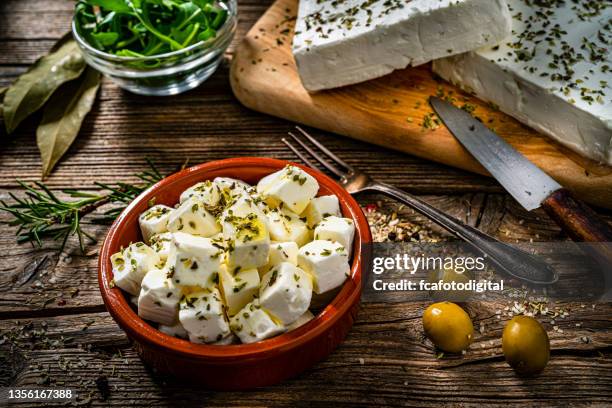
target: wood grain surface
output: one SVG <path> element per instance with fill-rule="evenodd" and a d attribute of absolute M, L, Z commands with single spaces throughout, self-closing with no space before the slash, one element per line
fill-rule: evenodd
<path fill-rule="evenodd" d="M 612 168 L 579 157 L 574 153 L 486 104 L 433 76 L 429 66 L 399 70 L 382 78 L 347 87 L 309 94 L 301 84 L 291 52 L 291 42 L 298 0 L 277 0 L 248 33 L 236 52 L 230 75 L 233 91 L 241 102 L 250 108 L 276 116 L 343 135 L 374 143 L 421 157 L 482 174 L 487 173 L 443 126 L 436 125 L 428 101 L 429 95 L 452 96 L 459 107 L 468 104 L 475 108 L 474 114 L 537 165 L 580 198 L 600 206 L 612 208 Z M 430 127 L 423 126 L 426 117 L 432 122 Z"/>
<path fill-rule="evenodd" d="M 105 311 L 98 289 L 96 264 L 99 244 L 90 244 L 82 255 L 72 241 L 63 254 L 57 254 L 52 243 L 41 248 L 15 244 L 14 229 L 3 224 L 0 244 L 0 386 L 59 386 L 75 388 L 79 395 L 76 405 L 103 407 L 151 406 L 162 407 L 189 406 L 432 406 L 603 406 L 612 404 L 612 307 L 608 304 L 553 304 L 570 312 L 565 319 L 542 319 L 552 342 L 552 360 L 542 376 L 528 380 L 516 377 L 503 360 L 499 337 L 507 316 L 497 318 L 496 312 L 511 306 L 511 302 L 471 303 L 468 307 L 477 327 L 476 342 L 466 355 L 437 357 L 431 342 L 423 338 L 420 321 L 424 303 L 363 304 L 356 324 L 341 347 L 327 359 L 296 378 L 275 386 L 242 393 L 219 393 L 187 387 L 173 379 L 161 377 L 144 367 L 124 334 Z M 130 95 L 105 80 L 97 101 L 73 147 L 46 181 L 55 192 L 65 188 L 91 189 L 93 182 L 135 181 L 133 174 L 146 168 L 145 157 L 153 158 L 163 172 L 171 172 L 188 159 L 193 163 L 236 156 L 254 155 L 295 159 L 279 140 L 292 128 L 292 123 L 246 109 L 233 97 L 229 82 L 229 63 L 240 40 L 270 5 L 270 1 L 240 0 L 240 19 L 237 36 L 223 66 L 210 80 L 196 90 L 176 97 L 159 98 Z M 489 178 L 361 142 L 314 131 L 321 140 L 351 164 L 367 170 L 373 176 L 417 194 L 435 206 L 507 242 L 552 241 L 568 239 L 542 210 L 527 213 Z M 0 86 L 7 86 L 69 28 L 73 0 L 4 0 L 0 2 Z M 34 132 L 39 117 L 32 117 L 10 137 L 0 130 L 0 199 L 7 200 L 9 193 L 22 194 L 15 179 L 39 180 L 40 166 Z M 381 201 L 382 207 L 398 213 L 400 218 L 445 235 L 422 217 L 377 196 L 363 196 L 358 198 L 363 205 Z M 86 228 L 100 241 L 105 237 L 106 227 L 88 224 Z M 612 213 L 601 209 L 597 212 L 610 223 Z M 35 406 L 26 402 L 10 406 Z M 1 212 L 0 221 L 9 220 Z"/>

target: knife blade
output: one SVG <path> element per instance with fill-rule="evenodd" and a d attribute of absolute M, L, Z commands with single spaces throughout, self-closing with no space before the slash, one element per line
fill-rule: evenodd
<path fill-rule="evenodd" d="M 562 188 L 562 186 L 536 166 L 504 140 L 467 112 L 454 106 L 450 103 L 435 97 L 431 97 L 431 104 L 444 123 L 458 140 L 525 209 L 529 211 L 540 207 L 542 202 L 554 192 Z"/>
<path fill-rule="evenodd" d="M 457 139 L 522 206 L 529 211 L 542 206 L 551 217 L 574 240 L 594 243 L 585 248 L 600 264 L 604 273 L 608 292 L 612 286 L 612 247 L 612 228 L 585 204 L 576 199 L 564 188 L 499 136 L 467 112 L 437 97 L 430 97 L 430 104 L 448 129 Z"/>

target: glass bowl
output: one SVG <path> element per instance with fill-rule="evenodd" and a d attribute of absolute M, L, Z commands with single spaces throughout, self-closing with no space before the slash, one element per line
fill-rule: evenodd
<path fill-rule="evenodd" d="M 80 35 L 75 18 L 72 23 L 72 33 L 83 54 L 85 61 L 91 66 L 116 83 L 122 88 L 134 93 L 144 95 L 172 95 L 181 93 L 197 87 L 214 73 L 219 65 L 225 51 L 230 44 L 236 31 L 237 21 L 237 5 L 236 0 L 224 0 L 218 4 L 227 10 L 227 19 L 214 38 L 194 44 L 182 50 L 146 57 L 128 57 L 118 56 L 101 51 L 93 47 Z"/>

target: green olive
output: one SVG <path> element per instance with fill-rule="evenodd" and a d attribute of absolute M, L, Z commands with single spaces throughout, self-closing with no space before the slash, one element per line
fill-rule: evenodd
<path fill-rule="evenodd" d="M 547 364 L 550 356 L 550 345 L 547 333 L 540 323 L 532 317 L 524 316 L 516 316 L 507 323 L 503 331 L 502 340 L 502 347 L 506 360 L 509 364 L 518 374 L 525 375 L 533 375 L 541 372 Z"/>
<path fill-rule="evenodd" d="M 451 268 L 443 268 L 445 269 L 431 271 L 428 275 L 428 281 L 431 283 L 436 283 L 440 280 L 445 283 L 453 283 L 451 282 L 467 284 L 472 278 L 471 272 L 467 271 L 460 273 Z M 463 302 L 468 300 L 471 294 L 469 291 L 450 290 L 446 291 L 442 290 L 437 290 L 435 291 L 430 291 L 430 296 L 435 300 L 441 301 L 445 300 L 450 301 L 458 301 Z"/>
<path fill-rule="evenodd" d="M 458 353 L 467 348 L 472 343 L 474 330 L 472 322 L 468 314 L 460 307 L 454 303 L 446 302 L 441 302 L 430 305 L 425 311 L 423 317 L 423 325 L 425 333 L 438 348 L 444 351 Z"/>

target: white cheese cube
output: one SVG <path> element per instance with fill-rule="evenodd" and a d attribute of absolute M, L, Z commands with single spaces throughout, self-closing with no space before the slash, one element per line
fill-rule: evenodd
<path fill-rule="evenodd" d="M 168 223 L 168 230 L 172 232 L 181 232 L 206 237 L 214 235 L 221 231 L 221 229 L 214 216 L 207 211 L 203 202 L 193 196 L 185 201 L 171 213 Z"/>
<path fill-rule="evenodd" d="M 315 293 L 320 294 L 326 292 L 342 285 L 350 273 L 350 269 L 348 253 L 340 243 L 323 240 L 315 240 L 300 248 L 298 255 L 298 266 L 313 276 L 314 280 L 314 289 Z"/>
<path fill-rule="evenodd" d="M 139 223 L 143 239 L 146 243 L 150 243 L 151 236 L 168 231 L 168 222 L 173 209 L 164 205 L 154 205 L 144 212 L 139 217 Z"/>
<path fill-rule="evenodd" d="M 354 0 L 338 1 L 300 0 L 292 48 L 302 83 L 308 92 L 348 85 L 383 76 L 397 69 L 420 65 L 432 60 L 472 50 L 485 45 L 495 45 L 510 34 L 512 19 L 505 0 L 447 0 L 369 1 Z"/>
<path fill-rule="evenodd" d="M 188 338 L 187 332 L 178 319 L 175 324 L 170 326 L 171 325 L 163 325 L 161 323 L 158 327 L 158 330 L 165 334 L 176 337 L 184 339 Z"/>
<path fill-rule="evenodd" d="M 263 340 L 277 335 L 283 333 L 286 329 L 282 323 L 276 321 L 260 306 L 258 301 L 253 301 L 245 306 L 240 312 L 230 319 L 230 327 L 233 333 L 237 335 L 243 343 L 251 343 Z"/>
<path fill-rule="evenodd" d="M 290 241 L 296 242 L 298 246 L 302 246 L 311 240 L 312 232 L 306 224 L 304 219 L 300 218 L 298 215 L 287 209 L 283 208 L 277 208 L 269 211 L 267 215 L 269 229 L 271 239 L 281 242 Z"/>
<path fill-rule="evenodd" d="M 262 201 L 261 198 L 247 194 L 243 194 L 234 198 L 229 204 L 227 208 L 223 211 L 222 215 L 222 219 L 228 216 L 246 217 L 252 214 L 254 214 L 263 219 L 265 216 L 264 212 L 258 204 L 258 202 Z"/>
<path fill-rule="evenodd" d="M 264 308 L 285 325 L 291 324 L 309 309 L 313 288 L 311 276 L 298 267 L 288 262 L 284 262 L 276 266 L 263 276 L 259 296 L 259 301 L 262 307 Z"/>
<path fill-rule="evenodd" d="M 339 242 L 347 251 L 349 259 L 351 255 L 355 231 L 355 227 L 353 221 L 347 218 L 340 218 L 335 216 L 331 216 L 323 219 L 315 229 L 314 232 L 314 240 L 326 240 Z"/>
<path fill-rule="evenodd" d="M 248 303 L 252 301 L 259 291 L 260 281 L 259 273 L 256 269 L 242 270 L 233 275 L 226 268 L 222 268 L 219 275 L 220 281 L 220 285 L 227 308 L 228 315 L 233 316 L 239 311 Z"/>
<path fill-rule="evenodd" d="M 213 284 L 218 278 L 218 274 L 221 268 L 223 250 L 216 246 L 214 242 L 209 238 L 200 237 L 178 232 L 174 234 L 174 244 L 176 248 L 175 254 L 169 259 L 167 267 L 174 283 L 182 285 L 197 286 L 204 288 Z"/>
<path fill-rule="evenodd" d="M 297 214 L 301 214 L 310 202 L 317 194 L 319 187 L 318 183 L 316 179 L 298 167 L 288 165 L 280 171 L 273 173 L 275 177 L 263 178 L 264 182 L 260 181 L 257 187 L 257 191 L 267 199 L 270 198 L 274 202 L 282 203 L 289 209 Z"/>
<path fill-rule="evenodd" d="M 307 323 L 315 317 L 312 312 L 311 313 L 308 309 L 307 311 L 291 324 L 287 326 L 287 331 L 289 331 L 297 329 L 297 328 L 302 326 Z"/>
<path fill-rule="evenodd" d="M 113 268 L 113 280 L 116 286 L 133 295 L 139 295 L 142 280 L 147 272 L 156 268 L 160 262 L 160 258 L 154 250 L 142 242 L 138 242 L 130 245 L 122 251 L 111 256 L 111 261 Z"/>
<path fill-rule="evenodd" d="M 221 189 L 218 184 L 216 184 L 209 180 L 197 183 L 183 192 L 180 197 L 180 204 L 186 201 L 190 198 L 194 197 L 202 202 L 208 206 L 214 206 L 218 205 L 221 197 Z"/>
<path fill-rule="evenodd" d="M 222 340 L 230 334 L 229 324 L 225 315 L 220 293 L 216 287 L 195 292 L 185 296 L 179 305 L 179 319 L 188 334 L 190 341 L 197 343 L 210 343 Z"/>
<path fill-rule="evenodd" d="M 223 177 L 216 177 L 213 181 L 220 189 L 222 194 L 225 198 L 225 203 L 229 202 L 239 196 L 244 194 L 248 194 L 248 192 L 251 187 L 249 184 L 241 180 L 231 178 Z"/>
<path fill-rule="evenodd" d="M 176 321 L 178 309 L 178 304 L 182 295 L 181 291 L 168 277 L 167 271 L 159 269 L 153 269 L 146 274 L 142 281 L 140 294 L 138 301 L 138 314 L 141 318 L 159 323 L 165 325 L 173 325 Z"/>
<path fill-rule="evenodd" d="M 331 216 L 341 217 L 341 213 L 337 196 L 334 195 L 318 196 L 314 198 L 307 207 L 303 215 L 306 217 L 308 226 L 313 228 L 324 218 Z"/>
<path fill-rule="evenodd" d="M 269 271 L 271 268 L 283 262 L 289 262 L 297 266 L 297 256 L 299 248 L 295 242 L 271 242 L 270 245 L 269 259 L 268 264 L 260 268 L 260 275 L 262 275 Z"/>
<path fill-rule="evenodd" d="M 226 260 L 230 272 L 235 273 L 239 270 L 254 269 L 265 265 L 268 261 L 269 246 L 270 240 L 268 231 L 265 221 L 260 217 L 253 213 L 243 217 L 232 215 L 227 215 L 222 219 L 223 231 L 227 246 Z"/>
<path fill-rule="evenodd" d="M 169 256 L 175 249 L 173 234 L 169 232 L 153 235 L 150 239 L 150 245 L 153 250 L 157 253 L 163 263 L 168 259 Z"/>

